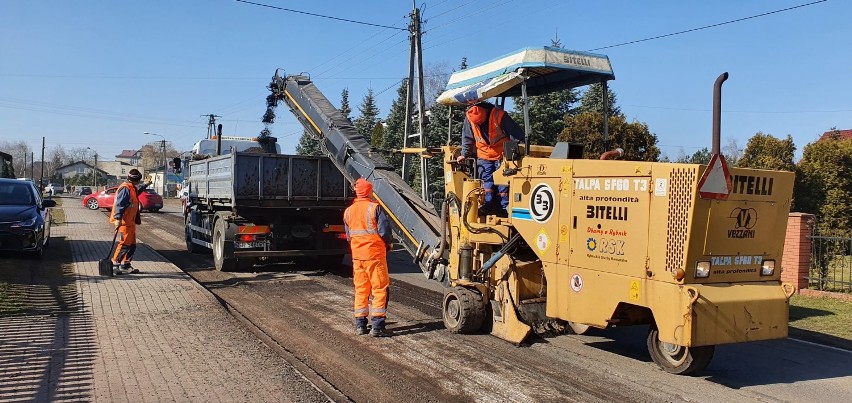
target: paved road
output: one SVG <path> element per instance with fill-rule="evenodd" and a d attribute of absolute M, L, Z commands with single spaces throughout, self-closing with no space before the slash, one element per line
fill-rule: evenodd
<path fill-rule="evenodd" d="M 148 214 L 139 237 L 189 273 L 194 278 L 248 318 L 252 323 L 353 400 L 401 400 L 616 401 L 797 401 L 848 402 L 852 388 L 852 356 L 850 352 L 791 340 L 769 341 L 718 347 L 715 359 L 703 376 L 683 377 L 663 373 L 650 361 L 644 343 L 645 328 L 641 327 L 595 331 L 589 336 L 566 335 L 534 339 L 528 346 L 518 348 L 489 335 L 452 335 L 443 329 L 435 284 L 426 282 L 404 254 L 392 257 L 391 324 L 397 335 L 389 340 L 360 339 L 350 333 L 349 313 L 352 290 L 349 278 L 327 274 L 312 267 L 273 266 L 256 273 L 222 273 L 214 271 L 209 257 L 184 253 L 182 221 L 176 203 L 168 203 L 163 214 Z"/>

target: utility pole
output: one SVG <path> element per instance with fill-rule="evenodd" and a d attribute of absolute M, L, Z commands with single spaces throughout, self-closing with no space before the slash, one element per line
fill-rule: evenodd
<path fill-rule="evenodd" d="M 30 179 L 34 181 L 34 152 L 31 152 L 30 165 Z"/>
<path fill-rule="evenodd" d="M 94 164 L 93 177 L 94 189 L 93 191 L 97 190 L 97 176 L 98 164 L 97 159 L 98 161 L 98 155 L 96 151 L 94 153 Z"/>
<path fill-rule="evenodd" d="M 208 117 L 208 124 L 207 139 L 211 139 L 215 132 L 216 118 L 221 116 L 213 114 L 209 114 L 207 115 L 200 115 L 203 117 Z"/>
<path fill-rule="evenodd" d="M 25 151 L 24 150 L 24 155 L 23 153 L 24 159 L 22 168 L 23 173 L 23 177 L 26 178 L 27 176 L 26 174 L 27 158 Z"/>
<path fill-rule="evenodd" d="M 420 13 L 415 1 L 411 15 L 411 22 L 409 26 L 410 37 L 409 77 L 407 82 L 406 107 L 406 118 L 404 131 L 403 148 L 409 147 L 409 139 L 418 137 L 421 148 L 426 147 L 425 132 L 425 102 L 421 39 L 422 35 Z M 415 62 L 415 54 L 417 63 L 418 125 L 419 134 L 411 134 L 411 109 L 413 101 L 413 89 Z M 427 159 L 420 155 L 421 187 L 421 197 L 424 201 L 428 201 L 428 182 Z M 407 181 L 410 176 L 410 170 L 405 153 L 403 155 L 402 177 Z"/>
<path fill-rule="evenodd" d="M 39 189 L 42 194 L 44 190 L 43 178 L 44 180 L 44 170 L 45 166 L 44 162 L 45 144 L 45 137 L 43 137 L 41 153 L 41 171 L 39 184 Z"/>
<path fill-rule="evenodd" d="M 164 138 L 162 140 L 162 152 L 163 170 L 162 187 L 161 191 L 161 195 L 163 195 L 163 197 L 166 197 L 165 191 L 166 187 L 166 176 L 167 172 L 165 152 L 166 152 L 166 142 Z"/>

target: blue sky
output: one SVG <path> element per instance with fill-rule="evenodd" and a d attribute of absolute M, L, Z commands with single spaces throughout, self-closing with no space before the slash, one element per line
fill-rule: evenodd
<path fill-rule="evenodd" d="M 252 136 L 260 132 L 268 79 L 279 66 L 289 73 L 309 72 L 320 89 L 337 105 L 342 88 L 349 88 L 353 110 L 370 87 L 375 91 L 384 117 L 396 93 L 394 84 L 407 73 L 408 45 L 405 31 L 342 22 L 265 8 L 229 0 L 114 1 L 0 0 L 0 140 L 26 140 L 38 154 L 42 136 L 46 136 L 48 148 L 60 143 L 66 148 L 93 147 L 104 159 L 159 139 L 142 132 L 160 133 L 182 151 L 206 135 L 206 113 L 218 114 L 226 135 Z M 710 146 L 712 83 L 722 71 L 731 73 L 723 91 L 722 142 L 734 137 L 741 147 L 758 130 L 780 137 L 792 135 L 800 157 L 802 148 L 829 128 L 852 129 L 852 1 L 834 0 L 691 33 L 595 51 L 609 56 L 617 79 L 610 83 L 627 118 L 647 123 L 665 153 L 675 158 L 681 149 L 688 153 Z M 425 7 L 424 63 L 457 66 L 463 56 L 473 65 L 527 46 L 547 45 L 556 34 L 567 49 L 588 50 L 724 22 L 812 2 L 807 0 L 681 1 L 434 0 L 417 2 Z M 389 26 L 405 27 L 411 1 L 311 1 L 257 0 L 261 3 Z M 283 106 L 273 130 L 285 152 L 293 152 L 302 128 Z"/>

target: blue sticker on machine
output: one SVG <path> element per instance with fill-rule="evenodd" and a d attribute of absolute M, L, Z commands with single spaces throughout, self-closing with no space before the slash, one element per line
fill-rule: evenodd
<path fill-rule="evenodd" d="M 512 211 L 512 218 L 515 219 L 528 220 L 532 220 L 532 218 L 528 209 L 518 208 L 513 208 Z"/>

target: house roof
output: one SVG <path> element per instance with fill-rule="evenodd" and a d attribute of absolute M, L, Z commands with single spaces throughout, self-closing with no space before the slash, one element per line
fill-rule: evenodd
<path fill-rule="evenodd" d="M 837 138 L 846 139 L 852 139 L 852 129 L 847 129 L 843 130 L 835 130 L 827 131 L 823 133 L 819 140 L 827 139 L 833 136 L 837 136 Z"/>
<path fill-rule="evenodd" d="M 62 171 L 66 168 L 76 165 L 80 164 L 86 167 L 87 168 L 91 169 L 94 167 L 84 161 L 76 161 L 56 168 L 57 171 Z M 101 168 L 97 168 L 97 169 L 100 173 L 109 175 L 109 173 Z"/>
<path fill-rule="evenodd" d="M 131 158 L 135 156 L 139 151 L 140 150 L 124 150 L 118 155 L 116 155 L 116 158 Z"/>

